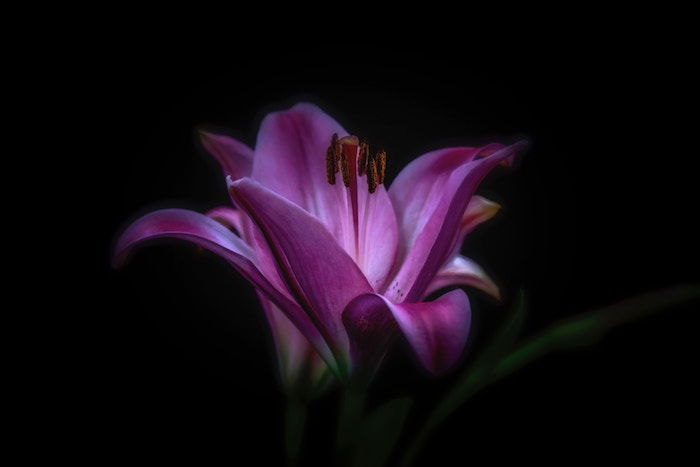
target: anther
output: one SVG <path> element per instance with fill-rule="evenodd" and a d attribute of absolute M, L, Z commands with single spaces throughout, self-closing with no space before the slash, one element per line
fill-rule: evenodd
<path fill-rule="evenodd" d="M 332 136 L 330 148 L 332 148 L 337 160 L 340 150 L 338 142 L 339 142 L 338 134 L 335 132 Z"/>
<path fill-rule="evenodd" d="M 338 170 L 338 163 L 336 153 L 333 146 L 329 146 L 326 153 L 326 158 L 327 180 L 330 185 L 335 185 L 336 181 L 335 175 Z"/>
<path fill-rule="evenodd" d="M 378 177 L 378 183 L 383 184 L 385 179 L 386 169 L 386 162 L 387 156 L 385 151 L 381 150 L 375 157 L 377 165 Z"/>
<path fill-rule="evenodd" d="M 369 145 L 365 140 L 359 141 L 356 136 L 346 136 L 340 139 L 337 134 L 333 134 L 330 145 L 326 152 L 326 160 L 327 180 L 329 184 L 336 185 L 336 173 L 340 170 L 344 186 L 350 188 L 352 195 L 353 207 L 356 203 L 357 178 L 366 174 L 369 193 L 374 193 L 378 185 L 384 183 L 386 173 L 387 155 L 384 149 L 373 155 L 370 154 Z"/>
<path fill-rule="evenodd" d="M 373 157 L 368 164 L 367 177 L 367 181 L 369 193 L 374 193 L 376 189 L 378 180 L 377 165 L 376 161 Z"/>

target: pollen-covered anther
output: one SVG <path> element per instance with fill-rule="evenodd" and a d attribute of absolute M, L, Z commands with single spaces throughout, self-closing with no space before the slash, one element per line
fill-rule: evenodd
<path fill-rule="evenodd" d="M 382 150 L 372 156 L 369 145 L 365 140 L 360 140 L 355 136 L 350 135 L 339 138 L 337 134 L 333 134 L 330 145 L 326 152 L 326 159 L 327 179 L 329 184 L 334 185 L 336 181 L 336 175 L 339 169 L 342 177 L 344 186 L 351 189 L 355 198 L 359 177 L 366 176 L 369 193 L 374 193 L 378 185 L 384 183 L 386 171 L 387 157 L 386 152 Z"/>
<path fill-rule="evenodd" d="M 337 133 L 334 133 L 332 137 L 331 142 L 326 152 L 326 158 L 327 180 L 329 184 L 334 185 L 336 180 L 335 174 L 336 174 L 339 168 L 340 150 L 339 141 Z"/>
<path fill-rule="evenodd" d="M 335 185 L 336 181 L 335 175 L 338 170 L 338 164 L 336 152 L 331 145 L 329 146 L 326 153 L 326 158 L 327 180 L 330 185 Z"/>
<path fill-rule="evenodd" d="M 378 183 L 383 185 L 386 173 L 387 155 L 385 151 L 381 150 L 375 157 L 377 166 L 378 176 Z"/>
<path fill-rule="evenodd" d="M 374 157 L 368 161 L 367 175 L 367 179 L 368 189 L 369 193 L 375 193 L 378 182 L 379 177 L 378 176 L 377 166 L 377 162 Z"/>

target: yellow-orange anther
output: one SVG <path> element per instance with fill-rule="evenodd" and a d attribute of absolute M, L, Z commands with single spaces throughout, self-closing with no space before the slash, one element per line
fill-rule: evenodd
<path fill-rule="evenodd" d="M 378 177 L 376 160 L 373 158 L 368 162 L 367 179 L 369 193 L 375 193 L 378 182 Z"/>
<path fill-rule="evenodd" d="M 378 183 L 383 184 L 385 179 L 387 158 L 386 151 L 382 150 L 374 157 L 376 157 L 378 176 Z"/>
<path fill-rule="evenodd" d="M 338 163 L 335 150 L 334 151 L 332 146 L 329 146 L 326 153 L 326 159 L 327 179 L 329 184 L 334 185 L 336 181 L 335 176 L 338 169 Z"/>
<path fill-rule="evenodd" d="M 326 152 L 326 166 L 328 183 L 334 185 L 336 181 L 336 173 L 340 170 L 344 186 L 356 191 L 358 177 L 366 175 L 369 193 L 374 193 L 378 185 L 384 183 L 386 172 L 387 156 L 384 150 L 372 155 L 370 154 L 369 145 L 365 140 L 359 141 L 356 136 L 346 136 L 339 138 L 337 134 L 333 134 L 330 145 Z"/>

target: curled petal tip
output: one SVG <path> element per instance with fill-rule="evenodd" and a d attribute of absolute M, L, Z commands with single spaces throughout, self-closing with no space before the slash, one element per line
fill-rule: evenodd
<path fill-rule="evenodd" d="M 526 140 L 521 140 L 517 142 L 505 148 L 505 149 L 509 151 L 510 155 L 500 163 L 503 165 L 506 166 L 511 166 L 516 155 L 520 151 L 524 150 L 530 143 Z"/>
<path fill-rule="evenodd" d="M 489 218 L 492 217 L 502 209 L 502 205 L 500 203 L 481 197 L 479 197 L 482 202 L 482 207 L 484 214 L 488 216 Z"/>
<path fill-rule="evenodd" d="M 202 143 L 206 143 L 212 141 L 216 136 L 216 134 L 209 131 L 203 126 L 198 126 L 195 130 L 197 134 L 202 142 Z"/>

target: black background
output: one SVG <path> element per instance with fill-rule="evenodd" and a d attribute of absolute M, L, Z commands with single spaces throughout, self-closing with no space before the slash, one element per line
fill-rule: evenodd
<path fill-rule="evenodd" d="M 270 338 L 252 288 L 220 259 L 184 243 L 162 241 L 140 250 L 123 271 L 109 268 L 110 249 L 118 233 L 139 215 L 161 207 L 184 207 L 200 211 L 229 202 L 216 162 L 204 155 L 194 135 L 198 125 L 227 129 L 252 147 L 262 116 L 304 99 L 317 103 L 350 131 L 387 148 L 390 179 L 411 159 L 429 150 L 452 144 L 510 143 L 524 137 L 532 143 L 515 168 L 495 170 L 477 192 L 504 205 L 498 216 L 472 234 L 462 251 L 482 263 L 505 291 L 505 306 L 477 292 L 470 293 L 476 318 L 466 358 L 478 352 L 496 329 L 518 287 L 526 289 L 530 311 L 524 335 L 532 334 L 557 320 L 643 292 L 697 279 L 696 175 L 692 168 L 695 132 L 681 111 L 688 105 L 688 58 L 671 46 L 639 38 L 523 41 L 511 39 L 503 48 L 472 35 L 456 35 L 429 43 L 351 44 L 277 42 L 272 46 L 237 39 L 214 51 L 204 42 L 159 40 L 103 43 L 78 79 L 88 91 L 89 110 L 82 118 L 92 131 L 84 166 L 97 183 L 80 208 L 89 210 L 97 263 L 82 293 L 94 304 L 85 326 L 90 343 L 78 363 L 90 383 L 76 393 L 79 405 L 88 408 L 89 447 L 101 458 L 164 460 L 224 454 L 234 461 L 253 455 L 258 465 L 280 465 L 284 398 L 278 387 Z M 696 307 L 684 307 L 615 330 L 593 348 L 548 357 L 478 395 L 434 435 L 421 457 L 421 465 L 462 465 L 478 460 L 539 462 L 672 460 L 692 454 L 692 431 L 685 425 L 694 407 L 694 327 L 687 325 Z M 409 435 L 455 376 L 433 380 L 420 371 L 402 342 L 390 354 L 372 389 L 371 406 L 394 395 L 416 395 L 417 401 L 406 430 Z M 305 465 L 328 465 L 337 392 L 333 391 L 314 403 Z"/>

